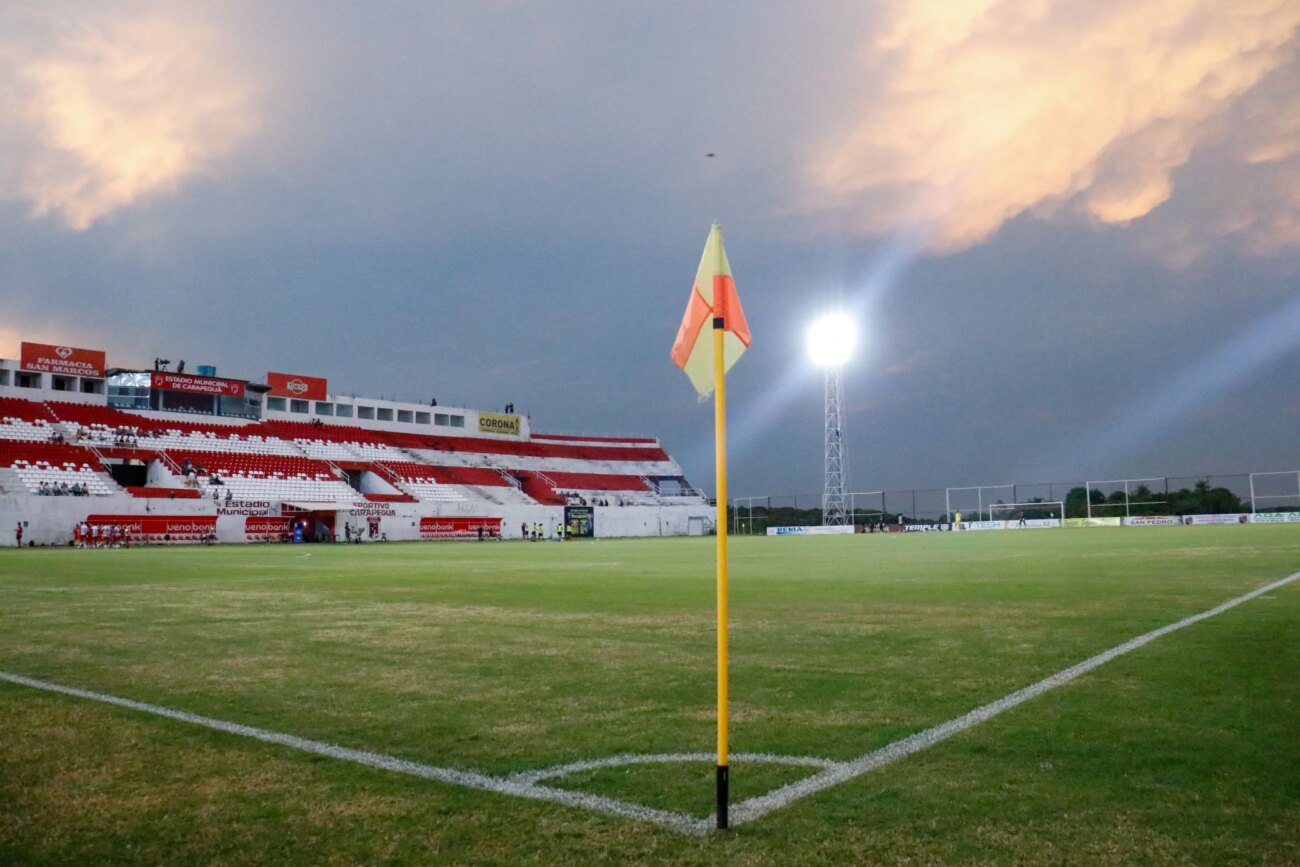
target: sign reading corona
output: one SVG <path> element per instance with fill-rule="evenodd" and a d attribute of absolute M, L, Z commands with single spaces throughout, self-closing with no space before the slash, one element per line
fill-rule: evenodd
<path fill-rule="evenodd" d="M 272 372 L 268 372 L 267 379 L 270 389 L 269 395 L 321 401 L 327 400 L 327 378 Z"/>
<path fill-rule="evenodd" d="M 152 387 L 157 389 L 197 394 L 213 395 L 225 397 L 242 397 L 246 394 L 243 381 L 209 377 L 204 377 L 162 372 L 153 372 L 152 377 Z"/>
<path fill-rule="evenodd" d="M 520 417 L 516 415 L 510 415 L 479 412 L 478 428 L 480 433 L 499 434 L 517 436 L 521 433 Z"/>
<path fill-rule="evenodd" d="M 56 374 L 102 378 L 105 374 L 106 357 L 104 351 L 62 346 L 23 342 L 21 346 L 21 368 L 26 371 L 45 372 Z"/>

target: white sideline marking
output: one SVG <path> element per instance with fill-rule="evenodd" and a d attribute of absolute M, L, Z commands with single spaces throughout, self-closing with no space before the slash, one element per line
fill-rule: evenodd
<path fill-rule="evenodd" d="M 752 821 L 803 798 L 914 754 L 1074 679 L 1116 658 L 1139 648 L 1163 636 L 1224 612 L 1300 578 L 1298 572 L 1212 608 L 1136 637 L 995 701 L 977 708 L 963 715 L 812 775 L 808 777 L 732 806 L 730 817 L 732 824 Z"/>
<path fill-rule="evenodd" d="M 434 766 L 367 751 L 356 750 L 324 742 L 239 724 L 96 692 L 69 687 L 0 671 L 0 680 L 37 689 L 100 702 L 319 755 L 356 763 L 370 767 L 455 785 L 537 800 L 548 801 L 603 813 L 651 822 L 685 833 L 698 833 L 707 829 L 703 819 L 610 798 L 496 777 L 476 772 Z"/>
<path fill-rule="evenodd" d="M 539 781 L 591 769 L 650 762 L 713 761 L 712 753 L 662 754 L 632 754 L 582 761 L 499 777 L 471 771 L 440 767 L 230 722 L 105 694 L 61 685 L 0 671 L 0 681 L 113 705 L 327 757 L 459 786 L 564 805 L 656 824 L 681 833 L 698 835 L 710 832 L 715 824 L 715 817 L 700 818 L 597 795 L 539 785 Z M 843 763 L 811 757 L 793 757 L 768 754 L 733 754 L 732 760 L 784 764 L 823 768 L 817 774 L 731 806 L 731 825 L 753 821 L 794 802 L 925 749 L 1084 674 L 1165 635 L 1221 613 L 1300 578 L 1298 572 L 1205 611 L 1150 631 L 959 717 Z"/>

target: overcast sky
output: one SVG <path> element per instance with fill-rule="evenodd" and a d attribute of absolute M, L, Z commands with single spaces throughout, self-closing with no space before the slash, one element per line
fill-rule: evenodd
<path fill-rule="evenodd" d="M 334 392 L 490 408 L 513 402 L 539 431 L 658 434 L 695 483 L 712 490 L 712 412 L 667 358 L 711 221 L 718 218 L 755 341 L 729 379 L 733 495 L 818 492 L 822 467 L 822 376 L 805 362 L 804 329 L 835 297 L 861 317 L 862 347 L 845 369 L 850 488 L 860 490 L 1297 469 L 1300 452 L 1300 0 L 989 0 L 874 3 L 658 2 L 95 2 L 0 0 L 0 356 L 14 357 L 21 338 L 108 349 L 110 365 L 147 366 L 157 354 L 252 379 L 271 369 L 327 376 Z"/>

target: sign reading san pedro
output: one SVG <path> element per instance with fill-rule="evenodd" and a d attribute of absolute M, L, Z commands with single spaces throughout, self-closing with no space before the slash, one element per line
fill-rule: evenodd
<path fill-rule="evenodd" d="M 106 356 L 104 351 L 72 347 L 22 342 L 20 350 L 21 356 L 20 361 L 22 370 L 37 372 L 46 372 L 56 374 L 102 378 L 105 374 Z"/>

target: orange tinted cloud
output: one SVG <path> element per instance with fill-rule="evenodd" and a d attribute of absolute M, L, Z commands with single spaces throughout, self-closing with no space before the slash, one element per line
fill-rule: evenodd
<path fill-rule="evenodd" d="M 882 32 L 865 59 L 880 86 L 860 125 L 845 139 L 827 147 L 812 168 L 816 186 L 858 231 L 872 233 L 920 225 L 928 229 L 931 248 L 952 251 L 983 241 L 1007 220 L 1023 213 L 1078 212 L 1099 223 L 1127 223 L 1144 217 L 1174 196 L 1183 181 L 1174 174 L 1202 147 L 1219 147 L 1223 158 L 1262 167 L 1276 180 L 1262 209 L 1280 209 L 1244 245 L 1261 251 L 1294 242 L 1300 195 L 1292 163 L 1300 152 L 1300 90 L 1295 84 L 1300 2 L 1288 0 L 1093 0 L 1087 3 L 1040 0 L 899 0 L 890 8 Z M 1259 101 L 1257 124 L 1233 125 L 1224 122 L 1235 106 Z M 1233 142 L 1236 154 L 1219 146 Z"/>
<path fill-rule="evenodd" d="M 172 191 L 188 177 L 208 172 L 257 126 L 250 83 L 232 57 L 226 37 L 193 9 L 120 3 L 86 6 L 52 3 L 0 14 L 0 103 L 7 111 L 7 129 L 0 140 L 10 160 L 0 174 L 0 196 L 29 202 L 35 216 L 57 214 L 69 228 L 83 230 L 99 219 L 142 198 Z"/>

